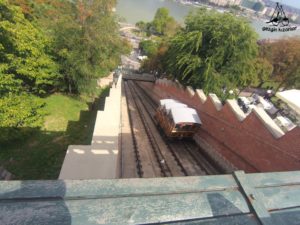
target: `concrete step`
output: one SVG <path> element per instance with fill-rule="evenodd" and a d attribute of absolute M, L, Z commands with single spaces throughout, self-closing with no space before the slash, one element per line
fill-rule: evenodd
<path fill-rule="evenodd" d="M 117 87 L 110 88 L 110 94 L 105 100 L 104 111 L 98 111 L 97 113 L 91 145 L 73 145 L 69 146 L 67 152 L 59 178 L 60 179 L 110 179 L 117 178 L 118 157 L 120 125 L 121 107 L 121 79 L 120 77 Z"/>
<path fill-rule="evenodd" d="M 115 178 L 117 173 L 118 144 L 118 137 L 107 137 L 102 136 L 95 138 L 96 142 L 92 145 L 72 145 L 68 147 L 67 153 L 65 158 L 64 163 L 59 176 L 59 179 L 102 179 Z"/>

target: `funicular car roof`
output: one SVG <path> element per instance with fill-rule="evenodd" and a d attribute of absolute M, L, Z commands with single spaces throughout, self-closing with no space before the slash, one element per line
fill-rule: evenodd
<path fill-rule="evenodd" d="M 191 123 L 202 124 L 197 112 L 195 109 L 187 107 L 184 107 L 180 108 L 171 108 L 171 114 L 175 124 L 182 123 Z"/>
<path fill-rule="evenodd" d="M 167 103 L 175 102 L 179 102 L 177 100 L 171 99 L 161 99 L 160 101 L 160 105 L 163 106 Z"/>
<path fill-rule="evenodd" d="M 163 99 L 161 100 L 160 101 L 160 105 L 164 107 L 167 113 L 170 113 L 175 123 L 175 124 L 180 123 L 194 123 L 201 124 L 201 121 L 196 110 L 192 108 L 190 108 L 185 104 L 173 99 Z"/>
<path fill-rule="evenodd" d="M 173 108 L 183 108 L 187 107 L 187 105 L 180 102 L 176 100 L 172 99 L 162 99 L 164 100 L 160 100 L 161 107 L 162 105 L 165 109 L 167 113 L 170 113 L 170 110 Z"/>

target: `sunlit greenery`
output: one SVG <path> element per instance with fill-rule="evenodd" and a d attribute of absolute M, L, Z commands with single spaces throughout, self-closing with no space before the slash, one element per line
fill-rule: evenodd
<path fill-rule="evenodd" d="M 5 144 L 1 143 L 0 160 L 0 164 L 12 173 L 16 179 L 57 179 L 63 162 L 68 145 L 89 145 L 91 142 L 97 110 L 102 109 L 95 106 L 94 110 L 89 110 L 89 105 L 77 97 L 61 94 L 53 94 L 43 100 L 45 104 L 43 111 L 45 117 L 40 129 L 31 127 L 23 128 L 20 131 L 23 135 L 21 140 L 10 142 Z M 95 102 L 95 105 L 100 106 L 103 99 L 107 94 L 108 88 L 101 91 L 101 101 Z M 3 128 L 0 128 L 2 137 L 2 132 Z"/>
<path fill-rule="evenodd" d="M 278 83 L 276 90 L 280 88 L 300 88 L 300 37 L 295 37 L 293 38 L 288 38 L 264 44 L 261 48 L 261 54 L 274 68 L 271 75 L 268 80 L 272 80 Z"/>
<path fill-rule="evenodd" d="M 151 53 L 150 58 L 142 64 L 144 70 L 158 72 L 158 74 L 179 80 L 183 84 L 203 89 L 207 93 L 214 92 L 224 100 L 227 96 L 225 90 L 236 89 L 242 89 L 249 86 L 260 87 L 265 87 L 267 83 L 276 83 L 277 91 L 279 87 L 292 88 L 299 88 L 300 60 L 300 38 L 294 38 L 282 39 L 258 43 L 258 35 L 251 27 L 247 20 L 233 15 L 232 13 L 220 13 L 213 10 L 209 11 L 203 8 L 189 14 L 185 21 L 185 26 L 174 34 L 166 38 L 157 44 L 156 54 Z M 141 46 L 142 49 L 146 47 Z"/>
<path fill-rule="evenodd" d="M 115 0 L 76 1 L 53 0 L 0 0 L 0 142 L 1 150 L 0 165 L 5 164 L 8 156 L 15 158 L 14 153 L 27 157 L 27 162 L 31 163 L 41 157 L 41 163 L 46 161 L 47 155 L 51 162 L 58 166 L 57 160 L 52 158 L 51 153 L 45 152 L 45 158 L 39 150 L 36 158 L 31 158 L 27 150 L 31 147 L 35 149 L 35 142 L 39 148 L 44 144 L 49 146 L 44 151 L 53 151 L 56 158 L 58 152 L 53 148 L 57 148 L 56 141 L 44 141 L 39 139 L 49 138 L 48 134 L 55 131 L 55 138 L 59 138 L 59 135 L 65 135 L 62 130 L 57 130 L 54 126 L 69 125 L 69 115 L 78 115 L 83 105 L 87 106 L 86 102 L 82 102 L 82 96 L 93 101 L 100 91 L 96 87 L 98 78 L 109 74 L 120 62 L 120 55 L 130 51 L 130 45 L 120 37 L 117 17 L 111 9 L 117 4 Z M 67 140 L 80 140 L 78 136 L 87 137 L 80 132 L 72 132 L 68 130 L 66 135 L 72 135 Z M 23 177 L 29 178 L 30 174 L 26 174 L 12 166 L 12 170 Z M 67 141 L 59 150 L 59 157 L 65 154 Z M 43 178 L 42 172 L 33 177 Z M 23 145 L 26 152 L 20 154 Z M 18 144 L 16 150 L 12 144 Z M 10 148 L 14 150 L 10 153 L 8 152 Z M 62 117 L 65 121 L 59 121 Z M 66 96 L 60 98 L 56 96 Z M 45 174 L 46 177 L 52 177 Z"/>
<path fill-rule="evenodd" d="M 90 2 L 82 1 L 64 1 L 58 0 L 48 1 L 0 0 L 0 119 L 0 126 L 7 128 L 2 133 L 2 139 L 7 140 L 14 137 L 10 132 L 16 128 L 40 126 L 40 122 L 42 115 L 43 100 L 39 99 L 57 92 L 66 92 L 79 95 L 88 93 L 92 94 L 96 92 L 97 79 L 107 74 L 119 64 L 121 54 L 129 51 L 129 45 L 122 41 L 118 32 L 118 26 L 116 18 L 111 10 L 115 3 L 114 0 L 110 1 L 98 0 Z"/>
<path fill-rule="evenodd" d="M 158 48 L 158 44 L 155 42 L 151 40 L 145 40 L 140 42 L 139 47 L 141 50 L 143 55 L 150 56 L 154 56 L 157 52 Z"/>
<path fill-rule="evenodd" d="M 179 29 L 179 25 L 175 20 L 174 18 L 169 15 L 169 10 L 166 8 L 162 7 L 157 10 L 155 15 L 153 21 L 147 23 L 142 21 L 137 22 L 136 25 L 137 27 L 148 34 L 148 36 L 154 35 L 163 36 L 171 36 L 175 34 Z"/>

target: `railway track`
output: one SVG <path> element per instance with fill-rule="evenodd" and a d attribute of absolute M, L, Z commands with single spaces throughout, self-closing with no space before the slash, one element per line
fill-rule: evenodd
<path fill-rule="evenodd" d="M 206 166 L 209 164 L 205 158 L 201 157 L 199 152 L 195 149 L 198 147 L 194 142 L 187 140 L 182 140 L 172 141 L 167 138 L 164 134 L 162 130 L 160 130 L 160 134 L 164 137 L 164 139 L 168 146 L 170 151 L 174 154 L 175 158 L 179 161 L 179 164 L 183 166 L 183 171 L 185 171 L 185 175 L 200 175 L 215 174 L 219 173 L 212 169 L 210 171 L 211 166 Z M 142 94 L 143 92 L 144 97 L 151 107 L 152 109 L 148 108 L 149 115 L 154 122 L 153 114 L 154 116 L 155 111 L 158 106 L 154 101 L 140 86 L 136 84 Z"/>
<path fill-rule="evenodd" d="M 196 175 L 219 174 L 223 172 L 209 159 L 193 141 L 182 140 L 180 141 L 172 141 L 165 137 L 163 132 L 157 127 L 153 116 L 157 106 L 156 102 L 150 97 L 148 93 L 139 86 L 137 82 L 129 81 L 124 82 L 125 92 L 128 103 L 128 111 L 134 147 L 136 166 L 139 177 L 166 176 L 187 176 Z M 146 160 L 151 160 L 151 167 Z M 142 141 L 145 144 L 141 144 Z"/>
<path fill-rule="evenodd" d="M 138 110 L 136 110 L 138 107 L 130 90 L 126 81 L 124 85 L 125 89 L 125 94 L 127 99 L 128 107 L 128 113 L 132 135 L 133 142 L 135 150 L 134 151 L 137 164 L 137 171 L 140 177 L 162 177 L 160 165 L 157 162 L 156 156 L 154 155 L 152 150 L 150 141 L 145 130 L 145 125 Z"/>
<path fill-rule="evenodd" d="M 143 126 L 145 132 L 147 136 L 152 149 L 156 159 L 161 171 L 162 176 L 172 176 L 172 174 L 168 165 L 157 142 L 152 131 L 151 130 L 147 121 L 144 113 L 141 108 L 140 103 L 137 99 L 138 98 L 137 94 L 133 91 L 132 87 L 129 87 L 129 91 L 130 91 L 133 97 L 133 100 L 136 107 L 138 113 L 141 119 Z"/>
<path fill-rule="evenodd" d="M 183 152 L 188 154 L 190 155 L 189 160 L 192 159 L 197 163 L 198 167 L 188 173 L 188 175 L 195 174 L 197 175 L 202 174 L 223 174 L 224 172 L 223 168 L 219 165 L 207 155 L 205 151 L 198 146 L 193 140 L 184 140 L 180 141 L 170 142 L 171 148 L 179 148 L 178 157 L 178 158 L 182 158 L 186 157 L 186 155 L 183 157 L 181 153 Z M 150 104 L 153 110 L 155 111 L 157 109 L 158 105 L 142 87 L 136 82 L 135 81 L 136 86 L 147 100 Z M 153 113 L 152 115 L 154 115 L 154 111 Z M 192 167 L 196 167 L 195 165 Z M 183 164 L 187 165 L 186 163 Z"/>
<path fill-rule="evenodd" d="M 188 143 L 190 142 L 186 141 L 182 143 L 185 147 L 185 148 L 189 153 L 192 157 L 206 174 L 218 174 L 220 173 L 217 168 L 212 165 L 207 158 L 200 150 L 201 150 L 198 146 L 193 143 Z"/>
<path fill-rule="evenodd" d="M 135 144 L 135 155 L 140 157 L 136 157 L 137 163 L 138 161 L 140 165 L 136 167 L 140 170 L 141 177 L 145 177 L 162 176 L 164 177 L 169 176 L 181 176 L 183 175 L 180 170 L 176 164 L 174 164 L 174 160 L 170 160 L 169 156 L 165 150 L 161 140 L 159 140 L 158 134 L 155 129 L 155 125 L 147 117 L 146 113 L 137 94 L 133 88 L 128 86 L 130 85 L 125 81 L 125 92 L 127 97 L 131 99 L 131 104 L 135 107 L 129 108 L 129 114 L 131 126 L 137 128 L 137 121 L 140 129 L 133 129 L 132 132 L 133 138 L 137 144 Z M 152 173 L 149 166 L 149 162 L 146 161 L 151 159 L 152 163 Z M 145 172 L 145 167 L 149 167 L 146 170 L 149 172 Z M 135 112 L 134 120 L 132 119 Z M 158 171 L 158 167 L 159 169 L 159 174 Z"/>
<path fill-rule="evenodd" d="M 127 110 L 129 119 L 131 133 L 132 135 L 132 141 L 134 150 L 134 154 L 135 158 L 136 166 L 137 173 L 140 178 L 142 178 L 144 173 L 143 172 L 142 168 L 141 159 L 138 149 L 137 142 L 137 140 L 134 134 L 133 124 L 133 120 L 132 115 L 130 112 L 130 108 L 128 104 L 127 106 Z M 128 98 L 128 95 L 127 88 L 125 88 L 125 92 L 126 98 Z M 125 87 L 125 85 L 123 86 Z"/>
<path fill-rule="evenodd" d="M 149 101 L 144 101 L 144 100 L 141 96 L 136 89 L 136 85 L 131 85 L 131 87 L 135 94 L 139 99 L 141 104 L 142 104 L 144 109 L 146 109 L 145 112 L 147 113 L 147 117 L 150 124 L 151 123 L 153 128 L 152 129 L 155 133 L 157 137 L 155 138 L 160 139 L 162 139 L 160 141 L 161 145 L 164 145 L 164 147 L 162 151 L 161 151 L 164 156 L 164 160 L 168 163 L 168 162 L 172 162 L 172 166 L 173 170 L 176 170 L 176 175 L 179 176 L 187 176 L 188 174 L 181 162 L 180 160 L 166 141 L 157 127 L 154 118 L 153 119 L 154 112 L 149 111 L 149 107 L 146 106 L 147 102 L 149 103 Z M 154 107 L 153 104 L 152 107 Z"/>

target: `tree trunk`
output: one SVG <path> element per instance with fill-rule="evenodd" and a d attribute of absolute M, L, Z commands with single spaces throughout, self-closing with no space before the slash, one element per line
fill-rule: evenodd
<path fill-rule="evenodd" d="M 68 89 L 69 87 L 69 94 L 72 94 L 72 88 L 71 83 L 70 81 L 68 87 L 69 85 Z"/>

